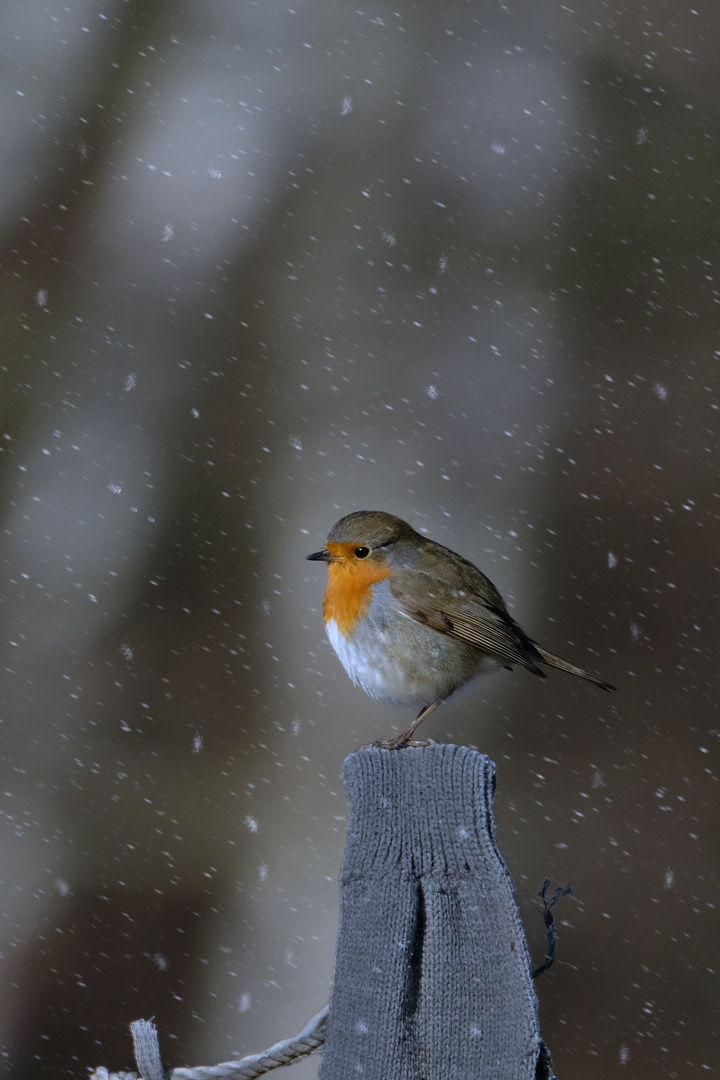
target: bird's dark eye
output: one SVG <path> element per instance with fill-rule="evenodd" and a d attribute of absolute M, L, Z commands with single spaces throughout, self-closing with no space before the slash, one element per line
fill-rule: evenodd
<path fill-rule="evenodd" d="M 370 553 L 370 549 L 365 546 L 360 546 L 355 549 L 354 553 L 357 558 L 362 559 L 366 558 Z"/>

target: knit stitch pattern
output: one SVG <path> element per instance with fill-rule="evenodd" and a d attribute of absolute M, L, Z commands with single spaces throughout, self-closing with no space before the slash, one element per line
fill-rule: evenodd
<path fill-rule="evenodd" d="M 341 912 L 327 1042 L 320 1071 L 321 1080 L 533 1080 L 538 1075 L 552 1075 L 538 1064 L 542 1046 L 528 951 L 510 876 L 496 843 L 492 809 L 496 768 L 487 757 L 466 746 L 434 745 L 393 750 L 366 748 L 347 757 L 342 774 L 350 805 L 347 845 L 341 876 Z"/>

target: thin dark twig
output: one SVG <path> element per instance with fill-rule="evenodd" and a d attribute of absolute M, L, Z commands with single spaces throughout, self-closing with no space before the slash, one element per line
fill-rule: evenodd
<path fill-rule="evenodd" d="M 548 948 L 544 962 L 531 972 L 533 980 L 552 966 L 555 959 L 557 948 L 557 928 L 552 911 L 553 907 L 561 897 L 573 894 L 574 890 L 570 884 L 559 886 L 551 896 L 547 895 L 551 882 L 551 878 L 546 878 L 538 894 L 543 906 L 543 917 L 547 931 Z"/>

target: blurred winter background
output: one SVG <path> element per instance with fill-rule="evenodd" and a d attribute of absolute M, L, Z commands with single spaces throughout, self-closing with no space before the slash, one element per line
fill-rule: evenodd
<path fill-rule="evenodd" d="M 128 1021 L 155 1016 L 167 1065 L 210 1063 L 261 1048 L 298 1030 L 329 996 L 346 814 L 339 768 L 358 744 L 395 733 L 410 718 L 355 691 L 323 636 L 324 567 L 304 562 L 339 516 L 359 508 L 390 509 L 481 565 L 505 595 L 515 616 L 543 643 L 619 685 L 612 698 L 558 674 L 542 684 L 519 671 L 474 686 L 428 720 L 427 737 L 475 744 L 498 763 L 497 827 L 536 959 L 543 955 L 542 921 L 531 899 L 546 875 L 577 890 L 559 906 L 559 962 L 538 984 L 543 1030 L 561 1078 L 712 1076 L 718 1071 L 718 514 L 720 138 L 717 0 L 647 4 L 541 0 L 351 3 L 336 0 L 152 0 L 12 0 L 2 10 L 2 547 L 1 1043 L 9 1076 L 82 1078 L 92 1066 L 132 1067 Z M 317 1059 L 296 1067 L 296 1078 L 317 1075 Z"/>

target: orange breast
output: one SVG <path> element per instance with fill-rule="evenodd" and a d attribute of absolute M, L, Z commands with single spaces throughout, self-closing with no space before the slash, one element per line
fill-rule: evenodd
<path fill-rule="evenodd" d="M 359 619 L 366 613 L 372 599 L 372 589 L 373 585 L 389 576 L 389 568 L 371 557 L 365 560 L 359 560 L 352 554 L 356 545 L 350 544 L 330 543 L 327 548 L 333 555 L 340 556 L 340 560 L 328 563 L 329 578 L 324 603 L 324 618 L 326 623 L 334 619 L 341 634 L 346 638 L 352 634 Z"/>

